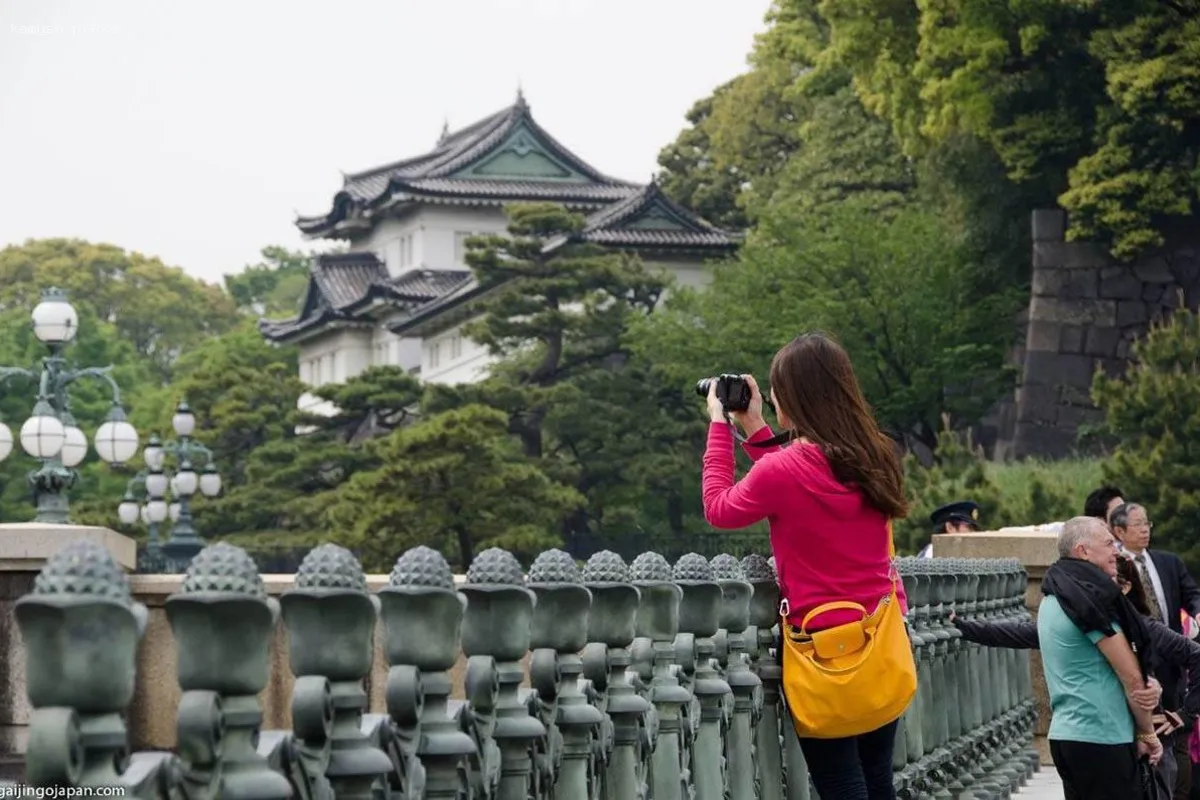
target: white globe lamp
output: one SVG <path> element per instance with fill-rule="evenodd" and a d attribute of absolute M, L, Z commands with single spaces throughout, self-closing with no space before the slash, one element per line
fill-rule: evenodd
<path fill-rule="evenodd" d="M 182 437 L 188 437 L 192 435 L 195 429 L 195 417 L 186 401 L 181 401 L 177 407 L 174 415 L 172 419 L 172 426 L 177 436 Z"/>
<path fill-rule="evenodd" d="M 0 421 L 0 461 L 4 461 L 11 452 L 13 448 L 14 441 L 12 432 L 6 424 Z"/>
<path fill-rule="evenodd" d="M 151 437 L 143 451 L 143 458 L 145 465 L 149 470 L 156 471 L 162 470 L 165 462 L 165 451 L 157 435 Z"/>
<path fill-rule="evenodd" d="M 43 292 L 42 299 L 32 312 L 32 322 L 35 335 L 41 342 L 52 345 L 66 344 L 74 339 L 78 330 L 78 316 L 76 311 L 68 301 L 65 292 L 55 287 Z"/>
<path fill-rule="evenodd" d="M 48 404 L 40 400 L 34 409 L 34 415 L 25 421 L 20 430 L 19 436 L 22 447 L 29 456 L 40 459 L 50 459 L 58 455 L 64 446 L 66 434 L 62 422 L 56 417 Z"/>
<path fill-rule="evenodd" d="M 118 518 L 123 525 L 130 526 L 136 524 L 140 516 L 141 510 L 135 498 L 127 494 L 122 502 L 118 505 Z"/>
<path fill-rule="evenodd" d="M 160 471 L 152 471 L 145 477 L 145 487 L 148 494 L 151 498 L 161 498 L 165 497 L 168 487 L 168 480 L 165 474 Z"/>
<path fill-rule="evenodd" d="M 59 457 L 65 467 L 72 468 L 81 464 L 88 452 L 88 440 L 83 431 L 75 425 L 71 424 L 66 426 L 64 430 L 64 440 Z"/>
<path fill-rule="evenodd" d="M 95 436 L 95 448 L 101 459 L 110 464 L 125 464 L 136 455 L 139 441 L 136 429 L 126 421 L 124 413 L 119 407 L 114 407 L 107 419 L 98 429 Z"/>
<path fill-rule="evenodd" d="M 181 465 L 179 470 L 171 481 L 172 491 L 175 496 L 184 497 L 190 497 L 196 493 L 198 486 L 198 477 L 196 472 L 192 468 L 190 462 L 184 461 Z"/>
<path fill-rule="evenodd" d="M 148 521 L 151 523 L 160 524 L 164 522 L 168 516 L 168 505 L 166 501 L 161 499 L 151 499 L 146 505 Z"/>
<path fill-rule="evenodd" d="M 199 478 L 199 484 L 200 492 L 206 497 L 212 498 L 219 495 L 222 485 L 221 477 L 212 464 L 208 464 Z"/>

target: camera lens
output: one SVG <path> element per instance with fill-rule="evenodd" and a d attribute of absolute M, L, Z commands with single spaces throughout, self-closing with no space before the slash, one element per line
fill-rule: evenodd
<path fill-rule="evenodd" d="M 702 397 L 707 397 L 710 389 L 711 379 L 706 378 L 698 381 L 695 388 L 698 395 Z"/>

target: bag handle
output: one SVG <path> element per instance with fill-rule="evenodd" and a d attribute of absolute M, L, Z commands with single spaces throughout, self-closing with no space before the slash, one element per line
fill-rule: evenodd
<path fill-rule="evenodd" d="M 889 517 L 886 525 L 888 537 L 888 570 L 892 585 L 892 593 L 898 593 L 899 574 L 894 564 L 896 555 L 892 521 Z M 777 610 L 780 617 L 786 622 L 790 612 L 790 605 L 787 597 L 782 595 L 782 585 L 781 588 L 781 598 Z M 800 629 L 802 634 L 806 626 L 813 616 L 820 610 L 832 610 L 835 604 L 831 603 L 809 613 L 801 624 Z M 860 604 L 851 604 L 850 609 L 844 606 L 838 607 L 847 610 L 862 610 L 865 617 L 869 616 Z"/>
<path fill-rule="evenodd" d="M 802 621 L 799 630 L 799 634 L 807 636 L 808 634 L 806 629 L 808 624 L 816 617 L 829 611 L 840 610 L 859 611 L 862 615 L 864 621 L 870 616 L 863 605 L 849 601 L 834 601 L 819 606 L 813 609 L 806 614 Z"/>

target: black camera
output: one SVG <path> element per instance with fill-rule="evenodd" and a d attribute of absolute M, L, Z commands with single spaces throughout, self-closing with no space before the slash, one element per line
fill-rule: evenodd
<path fill-rule="evenodd" d="M 714 378 L 701 379 L 696 385 L 696 393 L 702 397 L 708 397 L 712 381 L 716 381 L 716 395 L 726 412 L 743 412 L 748 410 L 752 395 L 749 383 L 739 375 L 731 374 L 723 374 Z"/>

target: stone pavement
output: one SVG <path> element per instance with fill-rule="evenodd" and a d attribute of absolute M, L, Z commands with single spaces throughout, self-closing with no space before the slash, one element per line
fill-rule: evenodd
<path fill-rule="evenodd" d="M 1061 781 L 1055 768 L 1050 764 L 1042 767 L 1019 792 L 1012 796 L 1016 798 L 1023 798 L 1027 800 L 1063 800 L 1064 795 Z"/>

